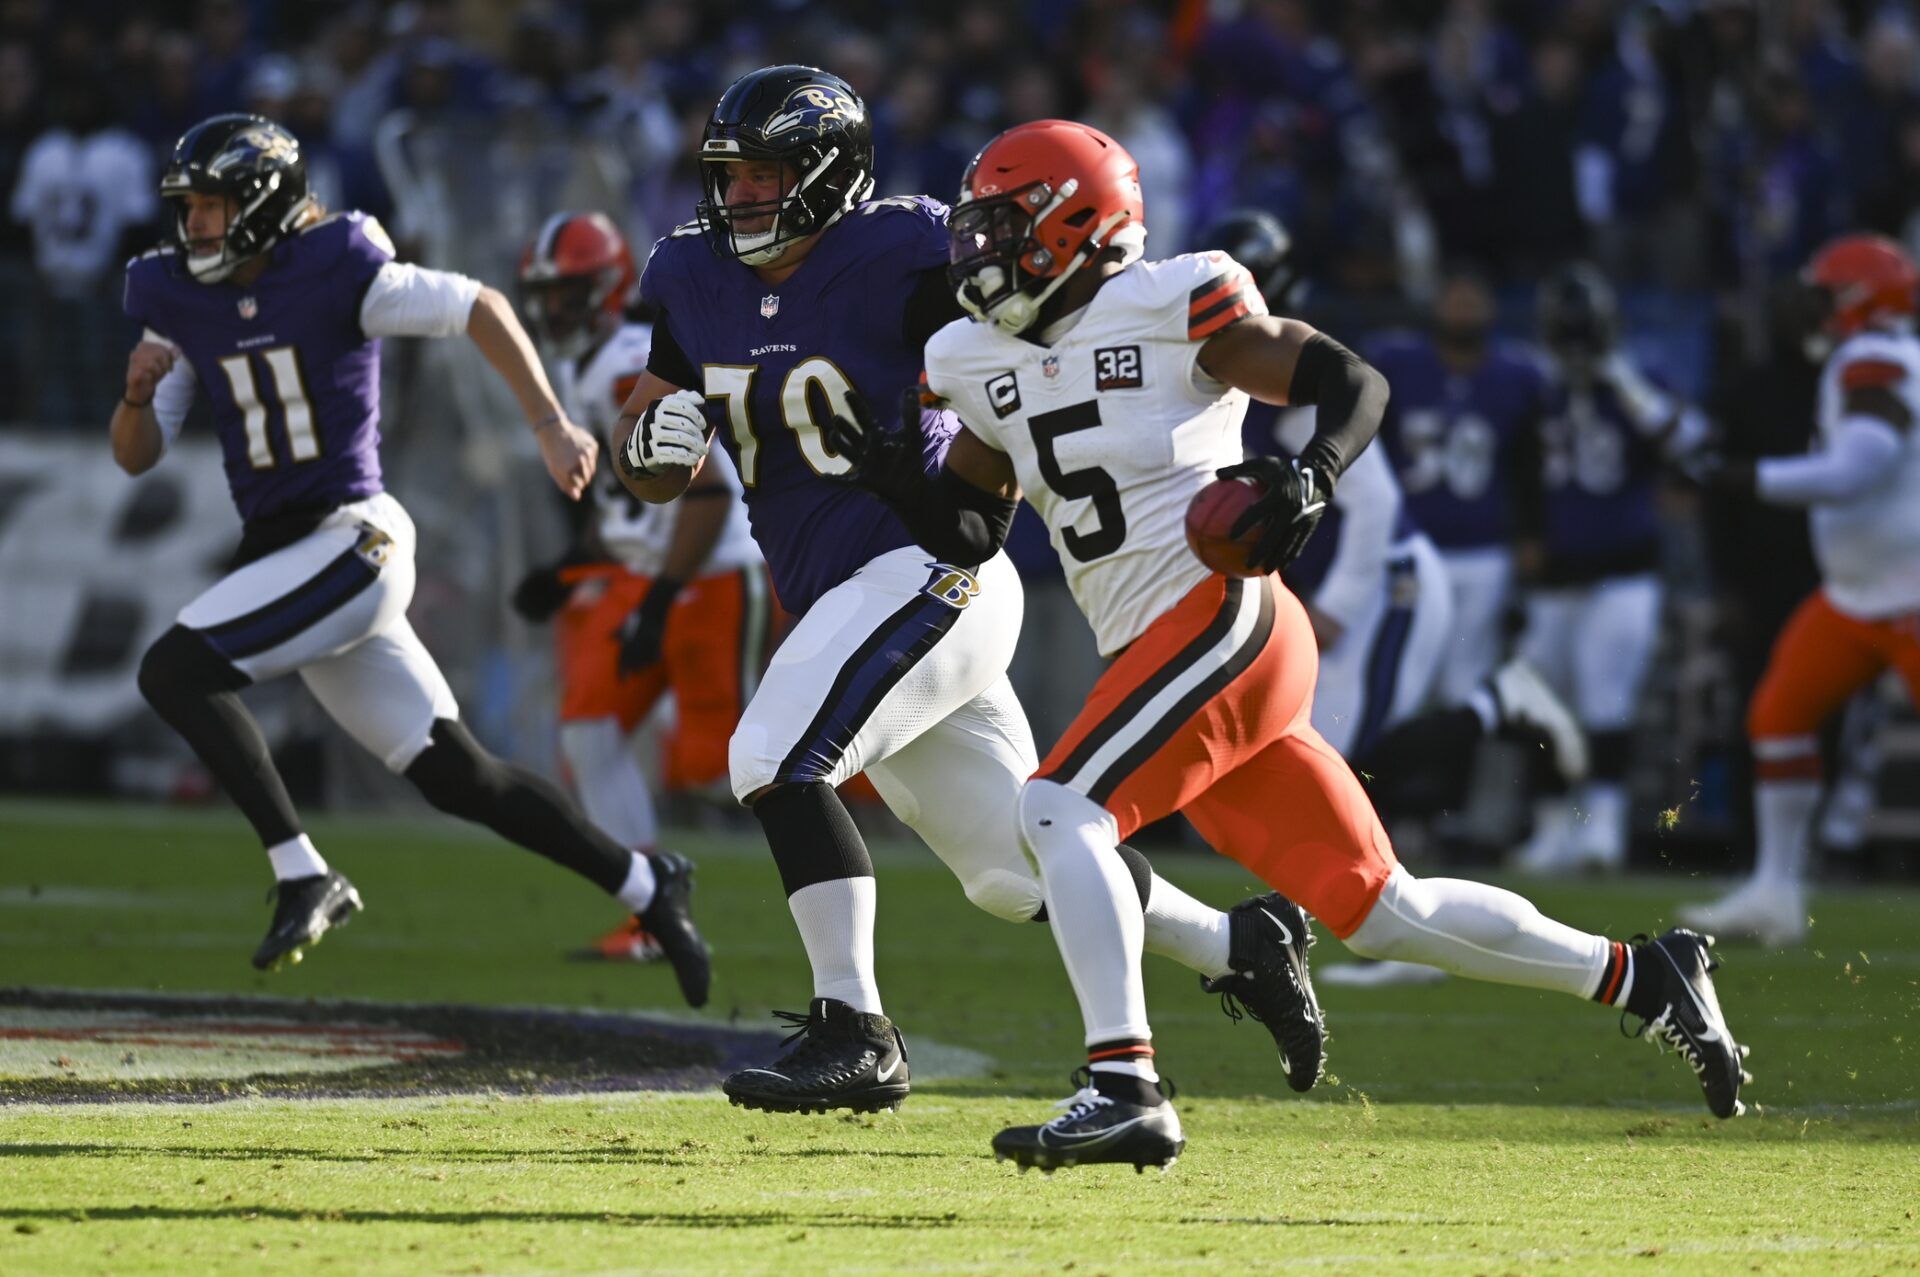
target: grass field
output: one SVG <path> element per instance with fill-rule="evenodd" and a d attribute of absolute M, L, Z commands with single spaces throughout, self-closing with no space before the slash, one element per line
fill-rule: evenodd
<path fill-rule="evenodd" d="M 990 1133 L 1068 1094 L 1080 1025 L 1046 929 L 1009 926 L 972 910 L 929 854 L 904 846 L 879 849 L 882 989 L 910 1039 L 971 1048 L 992 1063 L 921 1083 L 900 1114 L 856 1119 L 746 1115 L 711 1092 L 0 1106 L 0 1273 L 411 1273 L 1179 1271 L 1646 1272 L 1920 1271 L 1920 893 L 1884 891 L 1819 898 L 1814 947 L 1786 954 L 1729 950 L 1720 990 L 1735 1029 L 1754 1046 L 1747 1118 L 1714 1123 L 1682 1065 L 1618 1034 L 1612 1013 L 1565 998 L 1460 983 L 1408 990 L 1327 991 L 1333 1077 L 1306 1100 L 1286 1092 L 1264 1031 L 1227 1022 L 1188 974 L 1150 958 L 1149 985 L 1162 1069 L 1179 1084 L 1189 1152 L 1166 1176 L 1109 1167 L 1023 1177 L 986 1155 Z M 448 822 L 318 822 L 315 841 L 366 893 L 368 911 L 290 972 L 260 977 L 245 962 L 267 919 L 265 866 L 236 816 L 18 803 L 0 806 L 0 986 L 208 991 L 436 1002 L 673 1009 L 666 971 L 563 963 L 559 955 L 614 919 L 595 893 L 538 861 Z M 767 1008 L 805 1006 L 805 967 L 770 865 L 753 841 L 688 836 L 677 844 L 699 858 L 701 917 L 717 952 L 712 1020 L 764 1025 Z M 1538 891 L 1540 902 L 1572 922 L 1622 935 L 1661 926 L 1674 902 L 1706 894 L 1708 884 L 1682 880 Z M 1253 884 L 1225 861 L 1162 856 L 1167 875 L 1218 903 L 1240 898 Z M 1324 965 L 1345 956 L 1332 941 L 1315 950 Z"/>

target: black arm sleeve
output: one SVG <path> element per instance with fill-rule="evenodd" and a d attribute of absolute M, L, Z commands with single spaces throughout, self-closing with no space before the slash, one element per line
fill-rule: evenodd
<path fill-rule="evenodd" d="M 902 331 L 910 348 L 917 351 L 922 349 L 930 338 L 949 323 L 965 316 L 942 268 L 932 268 L 922 272 L 906 305 Z"/>
<path fill-rule="evenodd" d="M 681 389 L 703 390 L 703 379 L 685 354 L 673 335 L 668 314 L 662 310 L 654 321 L 647 371 Z"/>
<path fill-rule="evenodd" d="M 1389 399 L 1389 388 L 1384 376 L 1352 351 L 1318 331 L 1302 346 L 1287 399 L 1291 405 L 1317 405 L 1315 434 L 1302 451 L 1300 460 L 1336 479 L 1377 434 Z"/>
<path fill-rule="evenodd" d="M 939 560 L 960 567 L 975 568 L 998 552 L 1007 540 L 1019 502 L 986 492 L 944 467 L 936 475 L 926 478 L 913 493 L 888 494 L 887 503 L 898 513 L 916 542 Z"/>

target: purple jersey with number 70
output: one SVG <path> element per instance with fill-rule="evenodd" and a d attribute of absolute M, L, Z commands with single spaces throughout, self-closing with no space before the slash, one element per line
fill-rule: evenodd
<path fill-rule="evenodd" d="M 901 392 L 919 383 L 923 350 L 908 334 L 907 304 L 928 270 L 944 269 L 948 254 L 945 205 L 924 196 L 869 201 L 827 229 L 798 269 L 780 285 L 766 285 L 746 264 L 716 256 L 693 223 L 656 242 L 642 276 L 641 294 L 661 311 L 655 334 L 665 331 L 688 362 L 684 369 L 663 364 L 658 336 L 649 370 L 673 384 L 703 393 L 709 423 L 736 464 L 754 537 L 763 550 L 782 606 L 797 615 L 877 555 L 914 542 L 897 515 L 872 495 L 831 478 L 848 467 L 827 445 L 820 428 L 844 408 L 846 393 L 856 387 L 882 422 L 891 424 Z M 920 420 L 927 467 L 938 468 L 956 426 L 950 414 L 928 412 Z"/>

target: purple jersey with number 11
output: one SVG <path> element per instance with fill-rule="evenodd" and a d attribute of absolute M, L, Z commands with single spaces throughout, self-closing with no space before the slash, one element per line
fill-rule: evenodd
<path fill-rule="evenodd" d="M 374 278 L 395 253 L 378 221 L 357 212 L 327 217 L 275 245 L 267 267 L 252 285 L 198 282 L 189 277 L 172 246 L 148 252 L 128 265 L 124 307 L 128 316 L 182 352 L 209 402 L 235 504 L 246 521 L 291 510 L 320 511 L 364 498 L 382 491 L 378 446 L 380 343 L 361 330 L 360 305 Z"/>
<path fill-rule="evenodd" d="M 856 387 L 882 423 L 891 425 L 901 392 L 917 384 L 923 365 L 922 347 L 908 336 L 907 303 L 929 269 L 944 269 L 948 254 L 944 206 L 926 196 L 869 201 L 827 229 L 795 272 L 779 286 L 765 284 L 747 265 L 715 255 L 695 225 L 684 226 L 655 245 L 642 277 L 641 294 L 662 312 L 655 332 L 666 331 L 689 367 L 680 370 L 662 363 L 658 339 L 650 370 L 672 383 L 704 394 L 709 422 L 737 466 L 753 533 L 767 560 L 781 605 L 796 615 L 877 555 L 914 543 L 898 516 L 873 496 L 834 479 L 848 464 L 829 449 L 820 431 Z M 950 414 L 925 413 L 920 424 L 928 469 L 938 468 L 956 426 Z"/>

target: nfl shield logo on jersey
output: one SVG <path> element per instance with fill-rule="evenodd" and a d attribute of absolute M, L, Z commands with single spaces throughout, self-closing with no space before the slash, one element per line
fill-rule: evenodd
<path fill-rule="evenodd" d="M 244 320 L 252 320 L 257 316 L 258 310 L 257 298 L 250 296 L 244 296 L 238 300 L 237 306 L 240 317 Z"/>
<path fill-rule="evenodd" d="M 1060 371 L 1060 359 L 1058 355 L 1045 357 L 1042 362 L 1042 371 L 1044 376 L 1048 378 L 1056 378 Z"/>
<path fill-rule="evenodd" d="M 763 297 L 760 304 L 760 313 L 763 318 L 771 318 L 778 314 L 780 299 L 778 295 L 769 294 Z"/>

